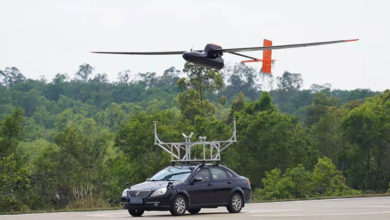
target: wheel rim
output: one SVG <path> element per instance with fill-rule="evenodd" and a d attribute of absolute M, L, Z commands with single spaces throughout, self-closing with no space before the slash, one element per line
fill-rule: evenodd
<path fill-rule="evenodd" d="M 176 199 L 175 206 L 177 213 L 181 213 L 185 212 L 185 200 L 181 197 L 179 197 Z"/>
<path fill-rule="evenodd" d="M 242 204 L 242 202 L 241 197 L 237 194 L 235 194 L 232 199 L 232 206 L 235 211 L 237 211 L 241 208 Z"/>

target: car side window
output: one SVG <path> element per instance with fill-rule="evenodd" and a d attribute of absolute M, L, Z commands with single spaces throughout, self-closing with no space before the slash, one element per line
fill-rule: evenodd
<path fill-rule="evenodd" d="M 202 181 L 208 181 L 210 179 L 209 170 L 206 168 L 204 168 L 199 171 L 197 173 L 194 177 L 200 177 L 204 180 Z"/>
<path fill-rule="evenodd" d="M 228 178 L 232 178 L 235 176 L 228 170 L 226 170 L 227 176 Z"/>
<path fill-rule="evenodd" d="M 218 167 L 211 167 L 210 169 L 213 179 L 216 180 L 224 179 L 228 178 L 226 171 Z"/>

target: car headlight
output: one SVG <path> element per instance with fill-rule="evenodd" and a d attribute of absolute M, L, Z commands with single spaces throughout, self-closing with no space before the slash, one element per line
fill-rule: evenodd
<path fill-rule="evenodd" d="M 124 189 L 126 190 L 123 190 L 122 195 L 122 197 L 127 197 L 127 193 L 128 189 Z"/>
<path fill-rule="evenodd" d="M 150 197 L 158 196 L 163 195 L 166 193 L 167 189 L 166 187 L 162 188 L 161 188 L 153 192 Z"/>

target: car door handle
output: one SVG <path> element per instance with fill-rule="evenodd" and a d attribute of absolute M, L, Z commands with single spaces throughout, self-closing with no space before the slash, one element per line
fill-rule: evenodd
<path fill-rule="evenodd" d="M 227 184 L 232 184 L 232 181 L 228 181 Z"/>
<path fill-rule="evenodd" d="M 208 186 L 212 186 L 212 184 L 210 183 L 208 183 Z"/>

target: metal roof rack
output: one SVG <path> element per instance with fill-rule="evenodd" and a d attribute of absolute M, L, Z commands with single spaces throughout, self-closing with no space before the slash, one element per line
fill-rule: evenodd
<path fill-rule="evenodd" d="M 160 140 L 157 133 L 157 124 L 154 120 L 154 135 L 155 139 L 154 144 L 158 146 L 171 155 L 171 163 L 180 162 L 188 163 L 195 162 L 204 162 L 202 163 L 210 162 L 214 162 L 218 163 L 221 159 L 220 153 L 228 147 L 235 142 L 237 142 L 236 137 L 236 121 L 234 118 L 233 123 L 233 133 L 231 137 L 227 140 L 219 141 L 206 141 L 207 137 L 203 136 L 199 136 L 199 141 L 191 142 L 191 139 L 193 135 L 192 131 L 190 135 L 183 134 L 185 142 L 174 142 L 166 143 Z"/>

